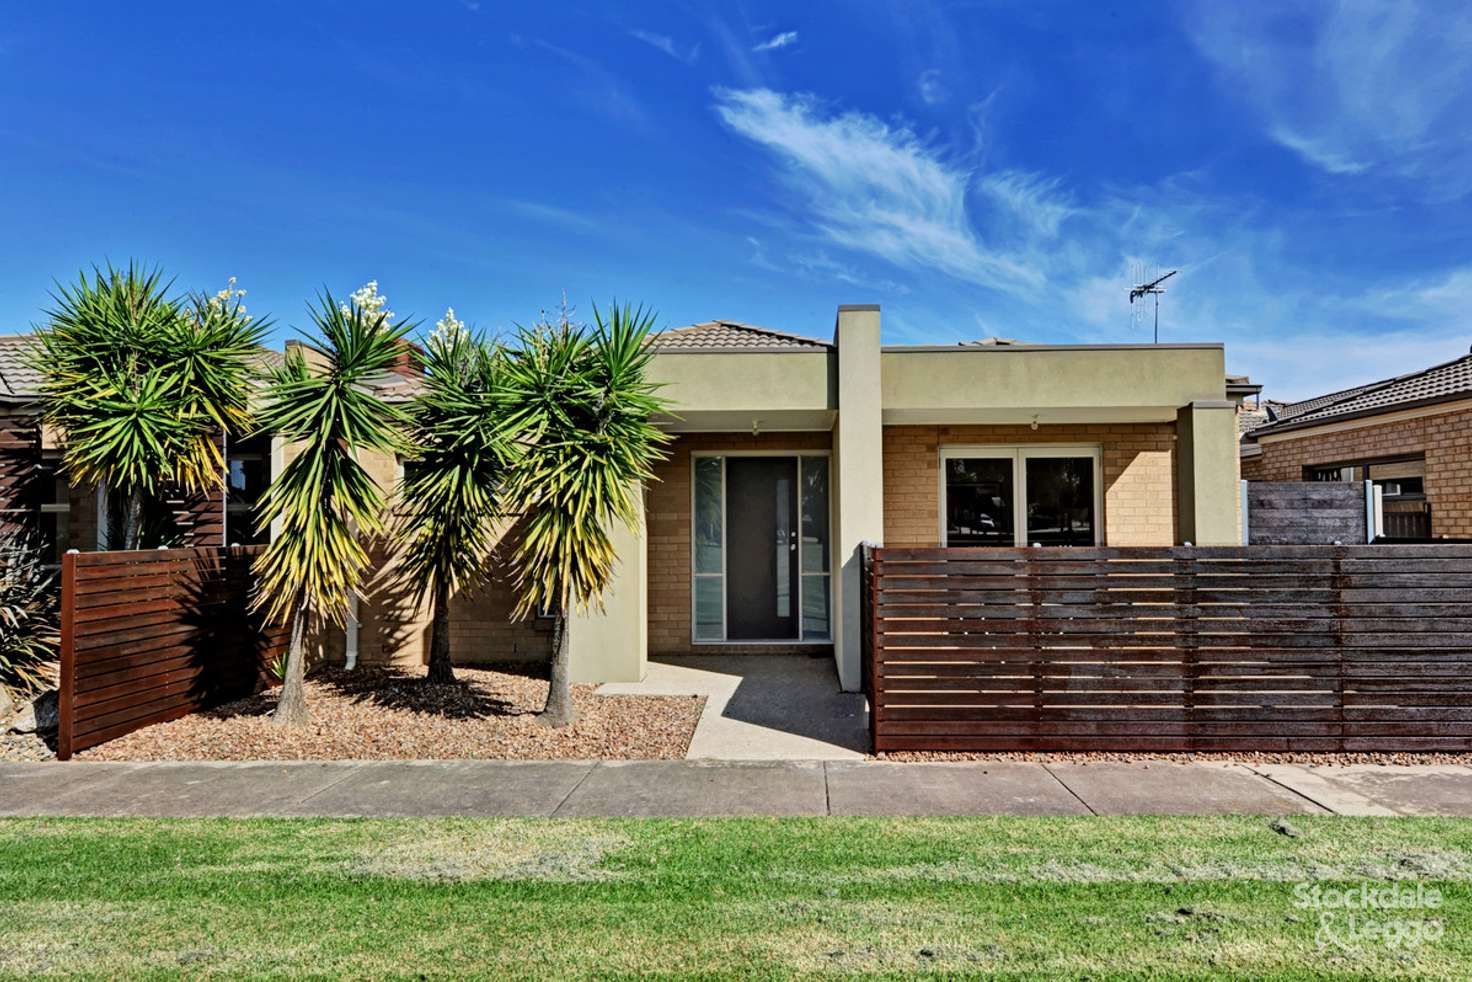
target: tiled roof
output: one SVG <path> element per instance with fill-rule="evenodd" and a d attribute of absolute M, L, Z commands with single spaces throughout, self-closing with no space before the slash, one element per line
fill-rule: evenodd
<path fill-rule="evenodd" d="M 37 395 L 40 389 L 41 374 L 25 362 L 35 343 L 34 334 L 28 334 L 0 335 L 0 397 L 24 397 Z"/>
<path fill-rule="evenodd" d="M 995 336 L 990 336 L 981 339 L 962 341 L 958 343 L 963 347 L 1007 347 L 1027 344 L 1028 343 L 1017 339 Z"/>
<path fill-rule="evenodd" d="M 664 331 L 653 336 L 651 343 L 656 350 L 686 352 L 739 349 L 762 350 L 826 350 L 832 347 L 830 343 L 788 333 L 732 321 L 716 320 Z"/>
<path fill-rule="evenodd" d="M 1472 353 L 1426 369 L 1281 406 L 1274 414 L 1274 421 L 1252 431 L 1253 436 L 1327 423 L 1340 419 L 1372 415 L 1412 406 L 1460 398 L 1472 398 Z"/>

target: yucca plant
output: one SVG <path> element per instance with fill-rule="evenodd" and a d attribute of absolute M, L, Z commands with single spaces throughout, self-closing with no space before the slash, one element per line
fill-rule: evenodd
<path fill-rule="evenodd" d="M 450 602 L 453 591 L 482 581 L 489 567 L 495 520 L 501 515 L 502 487 L 517 448 L 505 427 L 503 382 L 504 356 L 499 346 L 451 321 L 451 329 L 433 333 L 426 343 L 425 389 L 415 402 L 409 437 L 411 448 L 400 493 L 397 533 L 404 546 L 403 565 L 413 582 L 418 603 L 431 593 L 433 608 L 428 680 L 439 683 L 454 682 L 450 642 Z"/>
<path fill-rule="evenodd" d="M 73 484 L 106 486 L 110 508 L 122 510 L 107 525 L 121 529 L 121 548 L 138 549 L 145 524 L 145 507 L 163 488 L 174 487 L 187 494 L 210 493 L 224 485 L 224 461 L 219 444 L 221 434 L 240 434 L 251 428 L 249 398 L 255 373 L 252 362 L 270 322 L 250 318 L 232 285 L 214 297 L 173 298 L 161 272 L 130 264 L 126 270 L 96 269 L 72 285 L 58 285 L 46 326 L 38 332 L 32 363 L 43 375 L 40 402 L 43 420 L 62 433 L 64 470 Z"/>
<path fill-rule="evenodd" d="M 41 545 L 35 537 L 19 530 L 11 529 L 0 532 L 0 696 L 8 694 L 16 701 L 45 689 L 53 683 L 52 675 L 58 655 L 60 637 L 55 576 L 44 565 Z"/>
<path fill-rule="evenodd" d="M 285 675 L 274 719 L 285 726 L 303 724 L 311 717 L 305 699 L 305 641 L 309 622 L 344 624 L 353 591 L 359 586 L 368 557 L 361 537 L 382 530 L 384 494 L 358 458 L 362 452 L 397 453 L 403 446 L 401 433 L 410 420 L 405 410 L 378 397 L 366 384 L 395 364 L 405 334 L 413 325 L 393 326 L 384 312 L 369 312 L 354 302 L 344 309 L 326 292 L 311 313 L 316 333 L 302 346 L 289 347 L 283 364 L 271 373 L 258 428 L 285 441 L 291 458 L 263 495 L 256 520 L 262 526 L 280 522 L 274 539 L 253 565 L 260 585 L 255 604 L 273 622 L 290 621 L 290 638 Z"/>
<path fill-rule="evenodd" d="M 606 321 L 595 305 L 593 331 L 573 323 L 566 304 L 554 322 L 543 321 L 523 332 L 506 368 L 507 428 L 517 438 L 522 453 L 507 485 L 507 498 L 523 516 L 524 530 L 513 557 L 519 616 L 547 610 L 555 619 L 549 692 L 539 720 L 554 728 L 569 724 L 575 717 L 570 686 L 568 620 L 570 612 L 598 605 L 618 562 L 609 532 L 615 522 L 637 529 L 642 482 L 654 479 L 653 466 L 666 456 L 663 447 L 669 439 L 651 420 L 666 407 L 646 373 L 652 354 L 646 342 L 656 319 L 652 311 L 614 304 Z"/>

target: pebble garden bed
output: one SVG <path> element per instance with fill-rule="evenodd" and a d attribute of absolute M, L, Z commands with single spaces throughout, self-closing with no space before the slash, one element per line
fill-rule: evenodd
<path fill-rule="evenodd" d="M 279 728 L 268 716 L 276 701 L 275 690 L 166 723 L 150 726 L 79 754 L 77 759 L 125 761 L 196 760 L 572 759 L 683 759 L 705 701 L 699 697 L 597 696 L 592 685 L 574 686 L 577 722 L 560 730 L 544 727 L 535 718 L 545 699 L 547 682 L 517 669 L 457 668 L 455 685 L 431 685 L 415 672 L 362 668 L 353 671 L 323 670 L 306 681 L 312 722 L 300 728 Z"/>

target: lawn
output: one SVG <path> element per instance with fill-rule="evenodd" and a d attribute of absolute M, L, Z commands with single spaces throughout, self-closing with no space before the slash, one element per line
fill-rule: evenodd
<path fill-rule="evenodd" d="M 913 820 L 528 821 L 474 820 L 11 820 L 0 825 L 0 975 L 48 973 L 95 976 L 394 975 L 575 976 L 645 972 L 776 977 L 840 972 L 1110 976 L 1466 976 L 1472 962 L 1472 822 L 1459 820 L 1298 818 L 1276 828 L 1269 819 L 995 819 Z M 1441 920 L 1445 934 L 1414 948 L 1372 941 L 1353 951 L 1317 947 L 1318 913 L 1295 905 L 1295 882 L 1383 886 L 1389 879 L 1439 890 L 1440 907 L 1388 913 L 1388 917 Z"/>

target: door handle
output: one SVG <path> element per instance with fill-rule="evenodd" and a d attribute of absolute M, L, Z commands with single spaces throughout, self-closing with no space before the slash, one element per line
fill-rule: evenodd
<path fill-rule="evenodd" d="M 789 531 L 789 551 L 795 551 L 797 548 L 797 534 L 796 530 Z"/>

